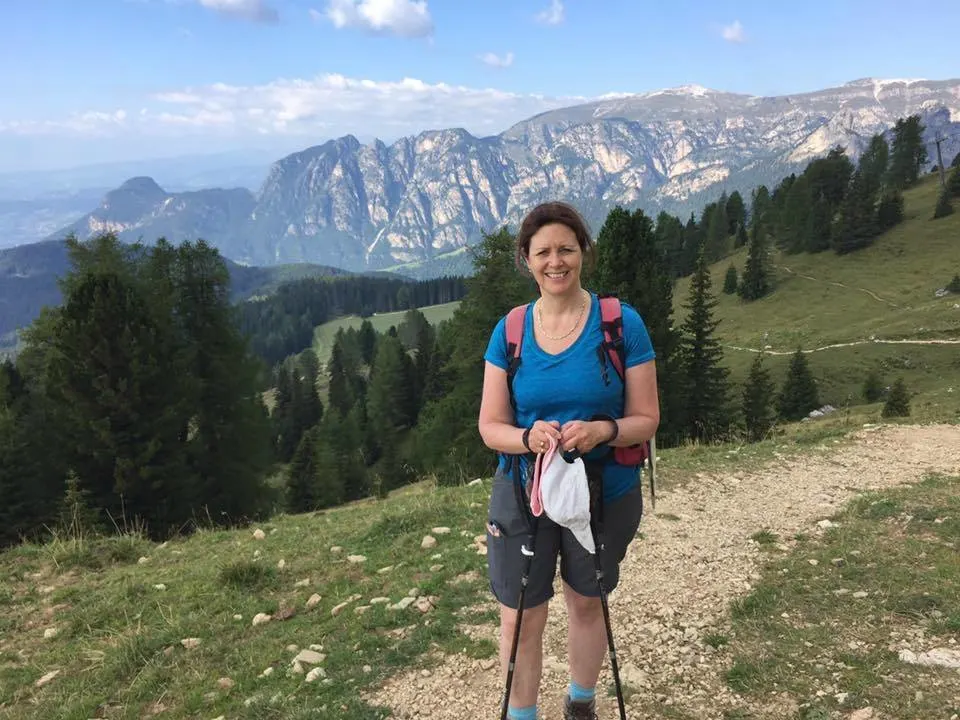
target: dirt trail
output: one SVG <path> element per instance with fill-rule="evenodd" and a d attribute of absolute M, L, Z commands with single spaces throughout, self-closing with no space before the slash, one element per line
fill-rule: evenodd
<path fill-rule="evenodd" d="M 949 345 L 960 344 L 960 339 L 906 339 L 890 340 L 871 338 L 873 339 L 831 344 L 801 351 L 806 354 L 844 347 L 851 347 L 866 344 L 896 344 L 919 345 Z M 757 348 L 743 347 L 724 343 L 723 347 L 735 350 L 779 356 L 793 355 L 796 350 L 778 351 L 767 348 Z"/>
<path fill-rule="evenodd" d="M 847 289 L 857 290 L 866 294 L 875 300 L 894 308 L 899 308 L 900 306 L 879 296 L 871 290 L 864 288 L 853 288 L 840 282 L 832 281 L 826 281 L 810 276 L 798 273 L 786 266 L 780 265 L 776 265 L 775 267 L 786 271 L 787 273 L 795 275 L 801 278 L 816 282 L 820 282 Z"/>
<path fill-rule="evenodd" d="M 960 473 L 960 427 L 947 425 L 868 427 L 857 432 L 853 441 L 818 455 L 775 460 L 760 472 L 700 476 L 687 486 L 658 492 L 657 515 L 647 512 L 640 528 L 646 539 L 634 541 L 624 563 L 620 588 L 611 597 L 610 608 L 622 679 L 638 690 L 627 702 L 628 718 L 693 717 L 705 720 L 722 719 L 724 711 L 743 704 L 723 683 L 724 660 L 703 642 L 709 632 L 723 632 L 730 601 L 749 592 L 762 555 L 750 536 L 765 527 L 785 539 L 799 531 L 818 532 L 816 522 L 832 514 L 858 492 L 918 481 L 926 472 Z M 394 717 L 443 719 L 496 718 L 503 686 L 493 662 L 449 656 L 438 670 L 396 677 L 367 699 L 394 708 Z M 560 593 L 553 599 L 546 633 L 544 671 L 540 700 L 542 719 L 561 720 L 561 699 L 567 683 L 565 614 Z M 615 697 L 600 697 L 599 716 L 602 720 L 618 718 Z M 498 628 L 491 624 L 473 630 L 495 641 Z M 606 660 L 599 680 L 604 688 L 613 683 Z M 756 709 L 777 716 L 773 706 Z M 668 715 L 655 708 L 672 704 Z"/>

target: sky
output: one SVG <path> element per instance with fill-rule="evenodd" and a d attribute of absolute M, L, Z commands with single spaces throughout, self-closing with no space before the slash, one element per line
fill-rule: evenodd
<path fill-rule="evenodd" d="M 900 0 L 808 0 L 804 3 L 721 0 L 85 0 L 4 0 L 0 15 L 0 172 L 52 169 L 115 161 L 229 151 L 258 156 L 287 153 L 350 133 L 365 143 L 377 137 L 386 142 L 427 130 L 461 126 L 477 136 L 496 134 L 535 113 L 620 93 L 643 92 L 689 84 L 755 95 L 779 95 L 815 90 L 867 77 L 948 79 L 960 76 L 960 55 L 953 37 L 960 24 L 960 1 L 926 0 L 923 11 L 910 12 Z"/>

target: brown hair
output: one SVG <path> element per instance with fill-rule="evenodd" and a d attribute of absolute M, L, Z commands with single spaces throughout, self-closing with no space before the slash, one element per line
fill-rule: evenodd
<path fill-rule="evenodd" d="M 529 254 L 530 239 L 543 227 L 552 224 L 561 224 L 570 229 L 575 235 L 579 246 L 584 255 L 585 265 L 593 261 L 594 245 L 586 222 L 574 207 L 566 203 L 558 201 L 553 201 L 540 204 L 535 207 L 524 217 L 516 238 L 516 249 L 515 260 L 518 268 L 527 273 L 525 261 Z"/>

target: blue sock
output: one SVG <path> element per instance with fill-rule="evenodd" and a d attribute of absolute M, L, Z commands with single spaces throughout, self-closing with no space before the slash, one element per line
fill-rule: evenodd
<path fill-rule="evenodd" d="M 534 705 L 520 708 L 515 707 L 511 705 L 508 708 L 508 720 L 537 720 L 537 706 L 535 703 Z"/>
<path fill-rule="evenodd" d="M 595 688 L 586 688 L 579 685 L 571 679 L 569 686 L 568 692 L 571 700 L 575 702 L 588 702 L 594 699 L 595 695 Z"/>

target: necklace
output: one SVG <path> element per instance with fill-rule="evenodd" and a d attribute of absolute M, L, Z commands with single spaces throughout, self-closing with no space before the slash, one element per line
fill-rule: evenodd
<path fill-rule="evenodd" d="M 584 313 L 586 306 L 586 296 L 582 296 L 582 300 L 577 318 L 574 324 L 569 331 L 562 335 L 558 336 L 553 336 L 546 333 L 543 323 L 542 314 L 542 306 L 538 301 L 537 305 L 537 318 L 540 329 L 544 336 L 551 340 L 563 340 L 570 336 L 576 329 L 579 325 Z"/>

